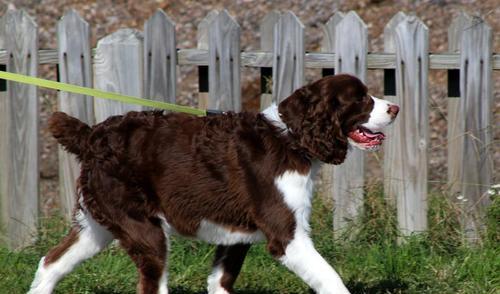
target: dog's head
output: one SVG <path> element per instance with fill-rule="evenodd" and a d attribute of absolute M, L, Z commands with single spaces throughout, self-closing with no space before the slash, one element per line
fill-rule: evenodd
<path fill-rule="evenodd" d="M 281 118 L 288 128 L 291 134 L 302 148 L 312 157 L 327 163 L 339 164 L 344 161 L 349 144 L 364 150 L 375 150 L 379 148 L 386 136 L 381 132 L 382 128 L 393 122 L 399 110 L 397 105 L 374 97 L 367 94 L 367 87 L 356 77 L 345 74 L 340 74 L 323 78 L 299 89 L 279 104 L 278 108 Z"/>

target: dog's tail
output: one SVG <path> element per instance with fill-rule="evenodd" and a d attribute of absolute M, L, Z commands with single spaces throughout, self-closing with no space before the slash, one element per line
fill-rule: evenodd
<path fill-rule="evenodd" d="M 91 132 L 91 127 L 77 119 L 62 112 L 54 112 L 50 118 L 49 117 L 48 126 L 49 130 L 56 139 L 67 151 L 76 155 L 80 158 L 87 145 L 87 140 Z"/>

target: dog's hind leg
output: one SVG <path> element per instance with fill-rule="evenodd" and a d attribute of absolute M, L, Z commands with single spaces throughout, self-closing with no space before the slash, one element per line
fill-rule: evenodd
<path fill-rule="evenodd" d="M 73 270 L 81 262 L 93 256 L 102 250 L 113 240 L 113 236 L 109 231 L 94 220 L 89 213 L 79 208 L 75 215 L 74 224 L 66 237 L 55 247 L 50 250 L 40 261 L 34 280 L 28 293 L 31 294 L 40 294 L 51 293 L 58 281 Z"/>
<path fill-rule="evenodd" d="M 140 219 L 124 216 L 120 220 L 121 225 L 118 230 L 113 232 L 119 241 L 121 245 L 127 252 L 135 264 L 139 272 L 139 281 L 137 293 L 144 294 L 156 293 L 163 294 L 168 294 L 167 283 L 167 254 L 168 240 L 161 226 L 161 220 L 158 218 L 142 218 Z"/>
<path fill-rule="evenodd" d="M 232 293 L 234 283 L 240 271 L 246 255 L 251 245 L 249 244 L 235 244 L 237 245 L 225 246 L 219 245 L 216 250 L 212 273 L 208 278 L 208 294 L 223 294 Z"/>

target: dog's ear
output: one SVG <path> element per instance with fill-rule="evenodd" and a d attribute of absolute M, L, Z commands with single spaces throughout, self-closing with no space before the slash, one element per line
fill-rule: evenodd
<path fill-rule="evenodd" d="M 289 97 L 279 104 L 279 112 L 283 121 L 291 131 L 291 135 L 309 155 L 325 163 L 338 164 L 342 163 L 345 159 L 348 146 L 347 138 L 343 133 L 339 118 L 339 114 L 333 102 L 335 93 L 327 93 L 324 88 L 325 83 L 314 83 L 297 90 Z"/>

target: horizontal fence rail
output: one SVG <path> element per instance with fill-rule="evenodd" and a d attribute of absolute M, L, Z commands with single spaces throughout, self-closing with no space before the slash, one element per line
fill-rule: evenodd
<path fill-rule="evenodd" d="M 400 116 L 387 132 L 388 138 L 384 144 L 384 193 L 397 210 L 398 226 L 403 235 L 424 231 L 427 227 L 428 162 L 432 155 L 429 149 L 429 122 L 428 90 L 429 70 L 448 70 L 448 192 L 451 199 L 466 199 L 461 219 L 463 228 L 470 240 L 477 240 L 482 225 L 481 219 L 489 202 L 488 189 L 492 182 L 493 167 L 491 158 L 493 118 L 492 72 L 500 69 L 500 54 L 492 52 L 493 34 L 489 25 L 480 18 L 461 13 L 451 20 L 448 35 L 448 52 L 428 52 L 429 30 L 418 17 L 399 12 L 390 19 L 384 29 L 384 52 L 369 52 L 367 26 L 355 12 L 335 12 L 324 25 L 320 52 L 305 52 L 304 37 L 308 29 L 292 11 L 271 11 L 262 20 L 260 27 L 260 50 L 241 51 L 239 23 L 226 11 L 212 11 L 198 23 L 197 48 L 177 49 L 176 24 L 164 11 L 158 10 L 145 23 L 143 31 L 135 29 L 121 29 L 99 40 L 95 49 L 90 48 L 90 25 L 73 10 L 66 12 L 57 25 L 58 49 L 38 49 L 37 24 L 23 11 L 9 10 L 0 19 L 0 67 L 11 72 L 37 76 L 39 64 L 57 65 L 60 81 L 161 101 L 176 103 L 178 66 L 196 66 L 199 71 L 198 107 L 238 111 L 242 108 L 241 89 L 241 67 L 259 68 L 261 75 L 260 109 L 282 100 L 304 83 L 304 68 L 321 69 L 323 76 L 347 71 L 365 81 L 369 70 L 384 70 L 384 98 L 401 106 Z M 36 88 L 1 80 L 0 100 L 0 241 L 12 248 L 21 248 L 35 241 L 39 210 L 38 119 L 40 114 Z M 363 153 L 359 152 L 340 166 L 322 168 L 322 190 L 327 197 L 334 200 L 334 231 L 343 229 L 362 212 L 365 189 L 365 166 Z M 110 115 L 143 108 L 117 103 L 110 103 L 59 91 L 58 108 L 89 123 L 98 122 Z M 64 151 L 59 150 L 59 163 L 61 211 L 69 218 L 75 201 L 75 181 L 79 171 L 78 162 Z"/>
<path fill-rule="evenodd" d="M 204 66 L 208 65 L 208 50 L 196 49 L 177 49 L 177 65 L 181 65 Z M 429 53 L 429 69 L 460 69 L 460 53 Z M 272 64 L 274 56 L 272 52 L 260 51 L 246 51 L 241 53 L 241 65 L 247 67 L 272 67 Z M 372 52 L 367 52 L 367 69 L 394 69 L 396 66 L 396 56 L 394 53 Z M 305 68 L 335 68 L 335 53 L 313 52 L 305 52 Z M 58 64 L 58 54 L 56 49 L 42 49 L 38 51 L 39 64 Z M 492 70 L 500 70 L 500 54 L 492 54 Z M 5 50 L 0 50 L 0 64 L 4 64 L 7 60 L 8 56 Z M 95 49 L 92 49 L 92 55 L 95 56 Z"/>

